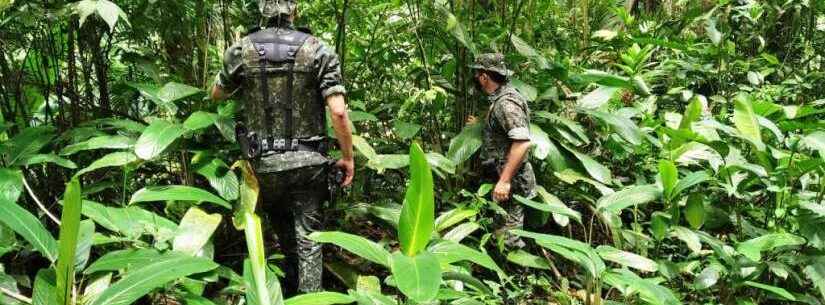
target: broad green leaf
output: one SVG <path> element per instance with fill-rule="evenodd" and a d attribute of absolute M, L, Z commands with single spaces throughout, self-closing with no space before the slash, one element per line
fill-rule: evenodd
<path fill-rule="evenodd" d="M 35 154 L 20 164 L 24 166 L 29 166 L 46 163 L 52 163 L 59 166 L 70 169 L 76 169 L 77 165 L 70 160 L 61 157 L 54 154 Z"/>
<path fill-rule="evenodd" d="M 178 226 L 173 222 L 161 216 L 136 206 L 129 206 L 124 208 L 110 207 L 96 202 L 88 201 L 84 201 L 82 208 L 82 214 L 108 230 L 119 233 L 130 238 L 137 238 L 144 234 L 153 235 L 156 240 L 163 241 L 173 238 Z"/>
<path fill-rule="evenodd" d="M 0 199 L 0 222 L 14 231 L 21 236 L 46 258 L 53 262 L 57 259 L 58 253 L 58 247 L 57 242 L 38 219 L 25 209 L 13 202 L 4 199 Z"/>
<path fill-rule="evenodd" d="M 704 197 L 701 193 L 692 193 L 688 198 L 685 210 L 685 217 L 688 222 L 693 229 L 697 230 L 703 225 L 705 220 Z"/>
<path fill-rule="evenodd" d="M 600 246 L 595 249 L 598 254 L 605 260 L 617 263 L 624 266 L 647 272 L 657 272 L 658 266 L 654 261 L 642 256 L 632 253 L 624 251 L 608 246 Z"/>
<path fill-rule="evenodd" d="M 594 83 L 609 88 L 613 87 L 620 88 L 625 88 L 629 89 L 633 88 L 633 85 L 627 77 L 620 76 L 612 74 L 607 72 L 596 70 L 587 70 L 583 73 L 577 75 L 583 82 L 590 83 Z"/>
<path fill-rule="evenodd" d="M 596 89 L 588 94 L 581 97 L 577 102 L 577 107 L 586 110 L 594 110 L 600 108 L 608 102 L 609 102 L 619 89 L 615 87 L 609 87 L 601 86 Z"/>
<path fill-rule="evenodd" d="M 446 11 L 445 14 L 447 15 L 446 30 L 449 33 L 473 54 L 477 53 L 476 47 L 472 40 L 472 37 L 468 34 L 463 25 L 452 13 Z"/>
<path fill-rule="evenodd" d="M 410 182 L 405 195 L 405 199 L 399 220 L 398 236 L 402 251 L 408 256 L 414 256 L 426 247 L 434 228 L 434 204 L 433 181 L 431 170 L 424 153 L 420 146 L 414 143 L 410 149 Z"/>
<path fill-rule="evenodd" d="M 538 126 L 534 124 L 530 124 L 530 140 L 533 147 L 532 151 L 534 157 L 540 160 L 545 160 L 553 149 L 557 154 L 559 149 L 550 147 L 555 145 L 551 141 L 547 133 L 546 133 Z"/>
<path fill-rule="evenodd" d="M 825 159 L 825 131 L 817 131 L 807 135 L 802 138 L 802 143 L 810 149 L 815 150 L 819 152 L 821 158 Z"/>
<path fill-rule="evenodd" d="M 518 265 L 531 268 L 547 270 L 552 270 L 546 258 L 533 255 L 523 250 L 520 249 L 515 251 L 508 253 L 507 260 Z"/>
<path fill-rule="evenodd" d="M 357 255 L 363 258 L 378 264 L 389 267 L 390 265 L 390 253 L 381 246 L 365 238 L 360 236 L 342 232 L 315 232 L 309 235 L 309 239 L 322 243 L 331 243 Z"/>
<path fill-rule="evenodd" d="M 813 284 L 819 291 L 823 299 L 825 299 L 825 256 L 821 256 L 811 260 L 808 264 L 804 267 L 803 272 L 806 276 Z"/>
<path fill-rule="evenodd" d="M 799 222 L 800 228 L 799 233 L 808 240 L 808 243 L 812 246 L 818 249 L 825 249 L 825 204 L 820 204 L 809 202 L 800 204 Z"/>
<path fill-rule="evenodd" d="M 805 244 L 805 239 L 795 235 L 787 233 L 773 233 L 764 235 L 742 242 L 737 245 L 737 251 L 753 261 L 757 262 L 761 262 L 761 252 L 769 251 L 780 247 L 797 246 Z"/>
<path fill-rule="evenodd" d="M 266 259 L 263 238 L 263 232 L 261 222 L 259 217 L 249 210 L 245 210 L 241 216 L 244 217 L 244 233 L 246 241 L 249 258 L 244 264 L 244 276 L 247 288 L 247 299 L 250 304 L 267 305 L 278 305 L 282 298 L 280 285 L 276 278 L 270 278 L 266 263 Z"/>
<path fill-rule="evenodd" d="M 514 195 L 513 198 L 520 203 L 537 210 L 561 215 L 575 219 L 577 222 L 581 223 L 581 215 L 578 211 L 573 210 L 566 206 L 559 200 L 554 196 L 550 197 L 551 201 L 547 201 L 547 197 L 543 203 L 537 202 L 523 197 L 519 195 Z"/>
<path fill-rule="evenodd" d="M 608 125 L 612 129 L 617 132 L 620 137 L 632 145 L 639 145 L 642 143 L 643 133 L 636 124 L 631 119 L 618 115 L 606 112 L 595 110 L 589 110 L 583 112 L 598 119 Z"/>
<path fill-rule="evenodd" d="M 366 112 L 358 111 L 349 111 L 349 117 L 351 122 L 373 121 L 378 121 L 378 118 L 374 115 L 370 113 Z"/>
<path fill-rule="evenodd" d="M 717 22 L 715 18 L 708 18 L 706 22 L 706 27 L 705 27 L 707 35 L 713 44 L 718 46 L 722 41 L 723 37 L 723 34 L 716 28 Z"/>
<path fill-rule="evenodd" d="M 629 207 L 646 204 L 656 200 L 661 196 L 661 190 L 655 185 L 641 185 L 639 186 L 633 186 L 609 195 L 601 197 L 596 204 L 597 210 L 613 213 L 618 213 L 622 210 Z"/>
<path fill-rule="evenodd" d="M 650 228 L 651 232 L 656 240 L 663 240 L 668 231 L 668 223 L 665 217 L 662 213 L 653 213 L 652 217 L 651 215 Z"/>
<path fill-rule="evenodd" d="M 81 304 L 89 304 L 93 302 L 111 285 L 112 276 L 112 272 L 107 272 L 103 274 L 95 276 L 89 278 L 88 283 L 83 291 L 83 295 L 81 299 Z"/>
<path fill-rule="evenodd" d="M 671 193 L 671 198 L 675 198 L 679 195 L 684 191 L 691 187 L 712 179 L 712 177 L 702 170 L 698 172 L 693 172 L 687 175 L 678 181 Z"/>
<path fill-rule="evenodd" d="M 378 155 L 369 143 L 362 137 L 357 135 L 352 136 L 353 145 L 358 152 L 363 155 L 369 160 L 375 159 Z"/>
<path fill-rule="evenodd" d="M 455 137 L 450 142 L 447 157 L 456 164 L 461 164 L 470 158 L 482 145 L 482 124 L 474 124 L 466 127 Z"/>
<path fill-rule="evenodd" d="M 399 290 L 411 299 L 417 302 L 429 302 L 436 298 L 442 280 L 439 262 L 434 255 L 426 252 L 422 252 L 418 253 L 414 256 L 409 256 L 399 252 L 392 254 L 391 265 L 391 270 L 395 281 Z"/>
<path fill-rule="evenodd" d="M 154 121 L 146 128 L 138 139 L 135 145 L 135 154 L 142 159 L 149 160 L 158 156 L 179 137 L 183 134 L 185 129 L 179 124 L 160 119 Z"/>
<path fill-rule="evenodd" d="M 355 302 L 354 298 L 347 295 L 334 292 L 318 292 L 314 293 L 305 294 L 293 297 L 284 301 L 284 305 L 320 305 L 343 304 L 349 304 Z"/>
<path fill-rule="evenodd" d="M 446 212 L 439 216 L 435 221 L 435 228 L 436 232 L 440 232 L 464 220 L 474 216 L 480 212 L 476 209 L 466 208 L 457 208 Z"/>
<path fill-rule="evenodd" d="M 596 161 L 586 154 L 581 153 L 572 148 L 571 148 L 566 145 L 562 145 L 565 149 L 572 153 L 581 163 L 584 168 L 591 177 L 600 183 L 611 184 L 613 179 L 612 174 L 608 168 Z"/>
<path fill-rule="evenodd" d="M 153 249 L 127 249 L 108 252 L 94 262 L 82 272 L 85 274 L 90 274 L 103 271 L 112 271 L 129 270 L 141 267 L 161 258 L 162 254 Z"/>
<path fill-rule="evenodd" d="M 796 299 L 793 294 L 792 294 L 783 288 L 765 284 L 755 282 L 751 281 L 744 282 L 745 285 L 764 290 L 770 292 L 787 300 L 792 301 L 796 301 Z"/>
<path fill-rule="evenodd" d="M 177 233 L 173 241 L 172 249 L 179 252 L 195 255 L 204 247 L 220 223 L 222 218 L 220 214 L 209 214 L 196 207 L 191 207 L 186 213 L 179 224 Z"/>
<path fill-rule="evenodd" d="M 679 125 L 679 129 L 691 130 L 691 123 L 699 120 L 702 115 L 703 107 L 701 99 L 698 96 L 691 99 L 691 101 L 686 108 Z"/>
<path fill-rule="evenodd" d="M 739 94 L 734 99 L 735 106 L 732 120 L 734 124 L 745 140 L 746 138 L 758 151 L 765 151 L 765 145 L 762 140 L 760 128 L 757 117 L 753 110 L 752 103 L 752 97 L 746 94 Z"/>
<path fill-rule="evenodd" d="M 22 193 L 24 188 L 23 180 L 23 176 L 20 170 L 9 169 L 5 168 L 0 168 L 0 200 L 4 200 L 10 202 L 16 202 Z"/>
<path fill-rule="evenodd" d="M 468 223 L 463 223 L 457 226 L 451 230 L 444 234 L 442 238 L 446 240 L 450 240 L 455 242 L 459 242 L 480 228 L 480 224 L 473 222 L 466 222 Z"/>
<path fill-rule="evenodd" d="M 428 248 L 428 252 L 436 256 L 442 264 L 451 264 L 458 261 L 469 261 L 496 272 L 503 276 L 503 272 L 488 255 L 479 251 L 453 241 L 445 240 L 441 240 Z"/>
<path fill-rule="evenodd" d="M 676 186 L 679 181 L 678 175 L 678 171 L 675 164 L 669 160 L 659 160 L 659 176 L 663 186 L 663 196 L 669 200 L 673 198 L 673 192 Z"/>
<path fill-rule="evenodd" d="M 534 239 L 539 245 L 552 251 L 578 264 L 586 269 L 591 276 L 599 276 L 606 268 L 605 264 L 596 251 L 587 244 L 580 241 L 554 235 L 542 234 L 519 230 L 511 230 L 510 233 L 515 235 Z"/>
<path fill-rule="evenodd" d="M 201 111 L 196 111 L 198 112 L 193 113 L 184 121 L 183 126 L 186 130 L 191 131 L 199 130 L 214 125 L 218 119 L 218 115 L 214 113 Z"/>
<path fill-rule="evenodd" d="M 168 186 L 152 186 L 146 187 L 134 193 L 131 198 L 129 204 L 133 204 L 142 202 L 163 201 L 171 201 L 169 200 L 182 201 L 211 202 L 231 210 L 230 204 L 223 199 L 207 191 L 195 187 L 179 185 L 170 185 Z"/>
<path fill-rule="evenodd" d="M 416 136 L 422 128 L 422 126 L 417 124 L 410 123 L 402 121 L 396 120 L 394 123 L 393 128 L 395 132 L 401 139 L 405 140 L 410 139 Z"/>
<path fill-rule="evenodd" d="M 523 56 L 534 61 L 539 69 L 545 69 L 550 68 L 547 59 L 541 54 L 526 42 L 516 35 L 514 34 L 510 35 L 510 39 L 517 52 Z"/>
<path fill-rule="evenodd" d="M 108 25 L 110 29 L 110 32 L 113 32 L 118 19 L 122 19 L 124 21 L 128 24 L 127 15 L 114 3 L 110 1 L 106 0 L 96 0 L 96 9 L 98 14 Z"/>
<path fill-rule="evenodd" d="M 129 137 L 118 135 L 114 136 L 108 135 L 106 136 L 100 136 L 88 139 L 82 142 L 72 144 L 67 146 L 60 151 L 60 155 L 64 156 L 87 150 L 106 149 L 132 149 L 136 141 L 134 139 Z"/>
<path fill-rule="evenodd" d="M 108 288 L 90 305 L 127 305 L 131 304 L 158 287 L 160 287 L 171 281 L 197 273 L 201 273 L 209 271 L 218 267 L 218 265 L 210 260 L 173 252 L 165 254 L 150 262 L 139 267 L 126 272 L 120 280 Z"/>
<path fill-rule="evenodd" d="M 134 154 L 130 152 L 114 152 L 109 154 L 108 154 L 95 161 L 87 167 L 82 169 L 74 175 L 78 177 L 84 174 L 101 168 L 110 167 L 121 167 L 138 160 L 138 157 Z"/>
<path fill-rule="evenodd" d="M 207 179 L 209 183 L 217 192 L 220 196 L 227 200 L 234 200 L 238 198 L 239 194 L 239 181 L 237 175 L 221 160 L 216 158 L 196 165 L 196 172 Z"/>
<path fill-rule="evenodd" d="M 434 152 L 426 153 L 426 158 L 428 163 L 437 173 L 450 175 L 455 174 L 456 164 L 449 159 L 442 155 Z"/>
<path fill-rule="evenodd" d="M 674 226 L 671 234 L 686 243 L 688 247 L 693 253 L 697 253 L 701 251 L 701 243 L 698 235 L 689 229 L 684 227 L 678 226 Z"/>
<path fill-rule="evenodd" d="M 714 265 L 710 265 L 703 269 L 703 270 L 696 278 L 693 286 L 700 290 L 709 288 L 713 286 L 717 283 L 720 278 L 720 270 Z"/>
<path fill-rule="evenodd" d="M 80 184 L 77 179 L 72 179 L 67 185 L 63 198 L 63 208 L 61 218 L 58 249 L 59 252 L 56 269 L 56 299 L 58 304 L 73 304 L 72 299 L 72 292 L 74 288 L 75 272 L 75 255 L 77 248 L 79 233 L 82 202 Z"/>
<path fill-rule="evenodd" d="M 57 296 L 56 285 L 56 277 L 54 269 L 49 268 L 47 269 L 42 269 L 38 271 L 35 278 L 32 296 L 32 305 L 58 305 L 56 294 Z"/>
<path fill-rule="evenodd" d="M 681 305 L 681 303 L 676 297 L 672 290 L 660 285 L 657 279 L 644 279 L 627 269 L 615 270 L 607 273 L 603 278 L 607 283 L 613 283 L 620 282 L 628 286 L 630 290 L 638 293 L 641 300 L 648 304 L 655 305 Z"/>
<path fill-rule="evenodd" d="M 526 100 L 531 101 L 536 100 L 538 93 L 536 88 L 520 80 L 515 78 L 511 78 L 509 82 L 511 86 L 513 86 Z"/>
<path fill-rule="evenodd" d="M 51 141 L 54 136 L 54 128 L 49 126 L 43 126 L 41 127 L 31 127 L 24 129 L 17 135 L 6 142 L 2 143 L 1 150 L 6 165 L 9 166 L 19 165 L 38 152 Z"/>

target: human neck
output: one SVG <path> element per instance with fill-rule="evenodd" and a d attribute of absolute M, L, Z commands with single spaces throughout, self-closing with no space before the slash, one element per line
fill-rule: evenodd
<path fill-rule="evenodd" d="M 494 82 L 490 82 L 483 86 L 482 90 L 488 95 L 490 95 L 497 91 L 501 86 L 500 84 Z"/>

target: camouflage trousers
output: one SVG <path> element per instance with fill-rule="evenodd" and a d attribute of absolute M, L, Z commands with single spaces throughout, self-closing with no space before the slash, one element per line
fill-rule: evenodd
<path fill-rule="evenodd" d="M 322 230 L 322 206 L 328 198 L 327 178 L 328 168 L 324 166 L 311 166 L 280 172 L 259 174 L 262 202 L 262 208 L 267 214 L 277 237 L 278 243 L 285 256 L 283 269 L 285 273 L 285 279 L 282 284 L 285 296 L 294 295 L 298 292 L 304 293 L 322 291 L 322 280 L 323 262 L 321 245 L 308 239 L 308 235 L 316 231 Z"/>

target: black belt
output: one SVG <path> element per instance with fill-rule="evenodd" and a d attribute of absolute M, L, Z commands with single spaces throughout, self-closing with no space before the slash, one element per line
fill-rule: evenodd
<path fill-rule="evenodd" d="M 323 139 L 315 139 L 311 140 L 299 139 L 292 139 L 290 140 L 282 138 L 267 137 L 263 139 L 260 144 L 261 152 L 264 154 L 277 153 L 291 151 L 309 151 L 313 152 L 326 153 L 327 147 L 327 141 Z"/>

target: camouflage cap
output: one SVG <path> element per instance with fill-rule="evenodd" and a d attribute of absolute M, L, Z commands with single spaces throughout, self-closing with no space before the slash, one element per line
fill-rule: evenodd
<path fill-rule="evenodd" d="M 280 15 L 290 15 L 294 13 L 296 9 L 297 5 L 297 0 L 259 0 L 259 8 L 261 13 L 263 17 L 277 17 Z"/>
<path fill-rule="evenodd" d="M 495 72 L 507 77 L 511 76 L 513 73 L 512 71 L 507 69 L 504 55 L 500 53 L 486 53 L 478 55 L 474 62 L 470 67 L 470 68 L 483 70 Z"/>

